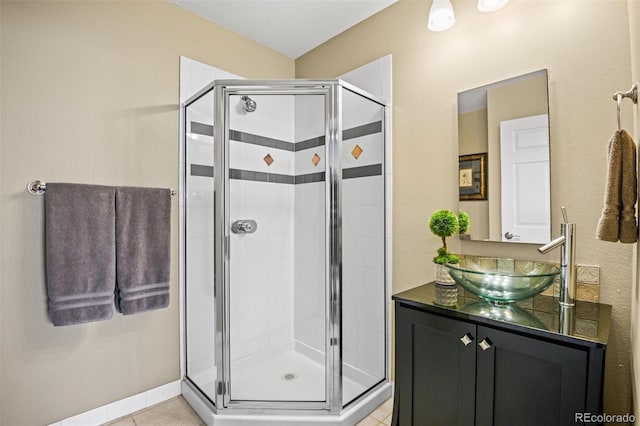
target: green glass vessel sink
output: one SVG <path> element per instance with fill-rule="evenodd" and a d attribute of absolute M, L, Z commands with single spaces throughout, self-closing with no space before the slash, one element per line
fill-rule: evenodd
<path fill-rule="evenodd" d="M 505 304 L 533 297 L 548 288 L 560 274 L 560 269 L 558 265 L 550 262 L 519 260 L 503 258 L 464 255 L 459 264 L 445 264 L 452 278 L 466 290 L 489 302 L 496 304 Z"/>

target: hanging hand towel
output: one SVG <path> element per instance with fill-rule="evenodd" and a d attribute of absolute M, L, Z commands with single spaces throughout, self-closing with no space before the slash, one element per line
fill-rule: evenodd
<path fill-rule="evenodd" d="M 621 168 L 622 158 L 621 136 L 619 131 L 616 131 L 610 140 L 608 146 L 608 162 L 607 177 L 604 198 L 604 206 L 598 223 L 596 236 L 599 240 L 614 242 L 618 242 L 619 228 L 620 209 L 621 203 L 620 196 L 620 192 L 622 180 L 622 172 Z"/>
<path fill-rule="evenodd" d="M 602 241 L 632 243 L 637 241 L 637 223 L 635 215 L 635 205 L 637 198 L 636 153 L 635 144 L 629 134 L 623 130 L 617 130 L 612 137 L 608 146 L 608 167 L 603 210 L 598 224 L 596 237 Z"/>
<path fill-rule="evenodd" d="M 638 239 L 638 231 L 635 206 L 638 197 L 637 190 L 636 151 L 635 143 L 629 134 L 625 130 L 620 130 L 622 154 L 621 169 L 622 169 L 621 184 L 621 208 L 619 232 L 619 241 L 623 243 L 635 243 Z"/>
<path fill-rule="evenodd" d="M 116 187 L 116 234 L 117 306 L 124 315 L 133 314 L 167 307 L 169 303 L 170 263 L 170 234 L 171 198 L 170 189 L 126 187 Z"/>
<path fill-rule="evenodd" d="M 114 309 L 115 269 L 115 188 L 103 186 L 57 183 L 48 183 L 45 196 L 46 280 L 49 303 L 49 314 L 51 322 L 56 326 L 70 325 L 108 319 L 112 317 Z"/>

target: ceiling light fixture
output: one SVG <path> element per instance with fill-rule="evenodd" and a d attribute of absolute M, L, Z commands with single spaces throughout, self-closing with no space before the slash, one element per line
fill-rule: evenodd
<path fill-rule="evenodd" d="M 444 31 L 452 27 L 455 23 L 453 7 L 449 0 L 433 0 L 432 6 L 431 6 L 428 19 L 428 29 L 432 31 Z"/>
<path fill-rule="evenodd" d="M 484 12 L 492 12 L 497 10 L 505 6 L 510 0 L 478 0 L 478 4 L 477 7 L 479 11 Z"/>

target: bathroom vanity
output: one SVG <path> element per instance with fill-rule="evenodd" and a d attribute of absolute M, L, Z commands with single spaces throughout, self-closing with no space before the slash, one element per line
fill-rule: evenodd
<path fill-rule="evenodd" d="M 576 424 L 576 413 L 601 414 L 604 366 L 611 311 L 611 305 L 577 302 L 571 333 L 562 334 L 557 298 L 542 295 L 505 307 L 493 306 L 460 289 L 457 306 L 446 307 L 435 304 L 435 288 L 432 282 L 395 295 L 395 391 L 393 421 L 394 426 L 443 425 L 527 425 L 544 426 Z"/>

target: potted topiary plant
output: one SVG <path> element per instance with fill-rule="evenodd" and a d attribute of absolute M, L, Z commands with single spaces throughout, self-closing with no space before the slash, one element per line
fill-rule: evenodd
<path fill-rule="evenodd" d="M 459 228 L 459 220 L 457 215 L 450 210 L 441 209 L 434 212 L 430 218 L 429 223 L 429 227 L 432 233 L 441 238 L 442 242 L 442 246 L 437 251 L 437 255 L 433 258 L 433 262 L 437 265 L 442 265 L 446 263 L 458 263 L 459 259 L 456 255 L 449 253 L 447 246 L 446 238 L 455 234 Z"/>
<path fill-rule="evenodd" d="M 459 218 L 452 210 L 441 209 L 434 212 L 431 216 L 429 222 L 429 228 L 433 234 L 441 238 L 442 242 L 442 246 L 437 250 L 437 254 L 433 259 L 436 269 L 436 282 L 435 303 L 447 306 L 457 305 L 457 288 L 454 281 L 444 264 L 449 263 L 459 263 L 459 258 L 448 251 L 446 238 L 454 235 L 460 228 L 461 222 L 463 227 L 462 231 L 467 232 L 469 225 L 468 215 L 462 212 Z"/>
<path fill-rule="evenodd" d="M 460 211 L 458 216 L 458 220 L 459 224 L 458 231 L 459 235 L 465 235 L 468 233 L 470 226 L 470 219 L 467 213 L 463 211 Z"/>

